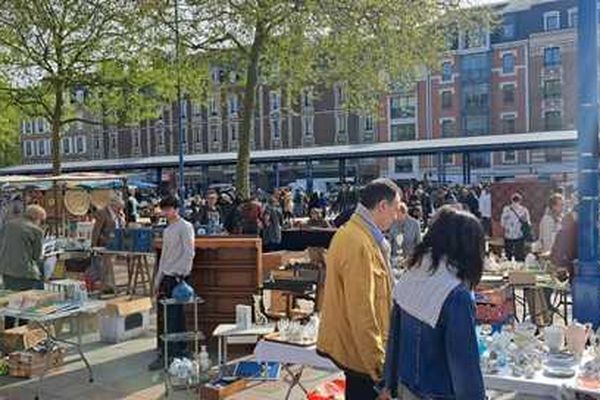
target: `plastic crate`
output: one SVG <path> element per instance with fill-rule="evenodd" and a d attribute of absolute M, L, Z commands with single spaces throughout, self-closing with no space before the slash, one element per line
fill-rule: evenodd
<path fill-rule="evenodd" d="M 514 309 L 513 304 L 511 300 L 501 304 L 476 304 L 476 319 L 478 323 L 494 324 L 498 323 L 502 323 L 514 316 Z"/>
<path fill-rule="evenodd" d="M 154 232 L 152 229 L 128 229 L 124 231 L 123 238 L 123 250 L 127 251 L 138 252 L 151 252 L 153 244 Z"/>

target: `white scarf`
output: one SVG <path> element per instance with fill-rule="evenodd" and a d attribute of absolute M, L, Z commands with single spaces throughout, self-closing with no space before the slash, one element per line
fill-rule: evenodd
<path fill-rule="evenodd" d="M 440 316 L 444 302 L 454 288 L 461 284 L 461 282 L 447 262 L 445 258 L 440 261 L 436 272 L 430 273 L 430 267 L 432 262 L 430 253 L 424 255 L 419 266 L 414 267 L 402 275 L 398 281 L 394 289 L 393 298 L 397 305 L 410 315 L 435 329 Z"/>

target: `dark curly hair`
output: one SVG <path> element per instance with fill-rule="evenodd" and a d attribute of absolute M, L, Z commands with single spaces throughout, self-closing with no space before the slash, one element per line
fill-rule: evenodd
<path fill-rule="evenodd" d="M 448 264 L 456 268 L 458 278 L 462 280 L 469 288 L 474 289 L 480 281 L 483 272 L 485 239 L 483 229 L 479 221 L 472 214 L 445 206 L 435 216 L 429 229 L 422 242 L 417 246 L 408 266 L 409 269 L 420 265 L 423 256 L 430 252 L 432 259 L 431 269 L 432 274 L 438 269 L 440 260 L 446 257 Z"/>

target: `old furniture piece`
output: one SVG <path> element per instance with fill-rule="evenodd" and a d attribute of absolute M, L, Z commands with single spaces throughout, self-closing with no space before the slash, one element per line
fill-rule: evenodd
<path fill-rule="evenodd" d="M 262 242 L 260 238 L 243 236 L 207 236 L 195 238 L 195 256 L 189 282 L 194 289 L 197 295 L 203 298 L 205 302 L 199 313 L 199 329 L 203 332 L 213 332 L 218 325 L 235 321 L 235 307 L 239 304 L 253 305 L 252 295 L 257 293 L 259 283 L 263 281 L 262 272 Z M 193 310 L 186 310 L 186 318 L 189 327 L 193 322 Z M 157 246 L 159 253 L 161 245 L 159 240 Z"/>

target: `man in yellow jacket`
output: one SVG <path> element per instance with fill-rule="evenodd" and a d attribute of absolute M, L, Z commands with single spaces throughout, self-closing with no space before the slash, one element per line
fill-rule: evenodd
<path fill-rule="evenodd" d="M 346 380 L 346 400 L 369 400 L 378 398 L 374 387 L 381 378 L 382 374 L 392 301 L 392 276 L 390 262 L 390 246 L 385 238 L 384 234 L 398 217 L 401 205 L 401 189 L 389 179 L 379 179 L 370 183 L 361 191 L 359 204 L 352 218 L 335 234 L 329 249 L 327 259 L 327 274 L 317 348 L 319 353 L 329 358 L 345 372 Z"/>

